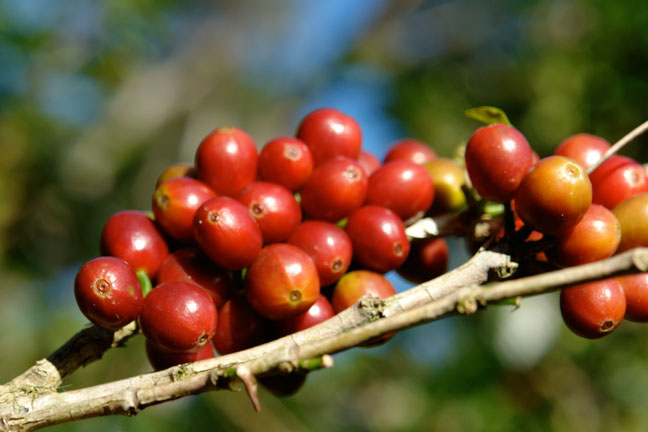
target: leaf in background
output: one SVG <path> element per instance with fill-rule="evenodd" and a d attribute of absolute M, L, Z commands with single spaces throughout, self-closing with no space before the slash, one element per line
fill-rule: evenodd
<path fill-rule="evenodd" d="M 480 121 L 487 124 L 494 124 L 498 123 L 507 125 L 512 127 L 512 125 L 504 111 L 498 108 L 489 106 L 482 106 L 480 107 L 472 108 L 465 111 L 465 115 L 470 118 Z"/>

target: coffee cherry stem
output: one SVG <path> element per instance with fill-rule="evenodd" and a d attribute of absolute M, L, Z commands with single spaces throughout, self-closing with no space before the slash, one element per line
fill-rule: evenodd
<path fill-rule="evenodd" d="M 620 150 L 626 145 L 642 134 L 648 130 L 648 120 L 647 120 L 635 128 L 623 137 L 609 148 L 597 162 L 590 167 L 587 171 L 588 175 L 594 171 L 602 164 L 611 156 L 615 154 Z"/>
<path fill-rule="evenodd" d="M 143 297 L 146 297 L 149 292 L 153 289 L 153 286 L 151 280 L 145 270 L 141 269 L 136 271 L 136 274 L 140 282 L 142 291 Z"/>

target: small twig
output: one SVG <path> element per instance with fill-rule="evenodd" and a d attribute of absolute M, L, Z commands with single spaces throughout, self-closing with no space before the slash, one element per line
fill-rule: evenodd
<path fill-rule="evenodd" d="M 645 132 L 648 128 L 648 121 L 646 121 L 638 126 L 622 138 L 609 148 L 597 162 L 588 169 L 588 174 L 590 174 L 594 171 L 606 160 L 611 156 L 617 152 L 627 144 Z"/>

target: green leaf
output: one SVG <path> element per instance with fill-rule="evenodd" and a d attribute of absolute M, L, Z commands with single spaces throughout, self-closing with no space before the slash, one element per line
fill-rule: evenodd
<path fill-rule="evenodd" d="M 512 125 L 504 111 L 498 108 L 489 106 L 482 106 L 480 107 L 472 108 L 465 111 L 465 115 L 470 118 L 480 121 L 487 124 L 494 124 L 498 123 L 507 125 L 512 127 Z"/>
<path fill-rule="evenodd" d="M 144 298 L 153 288 L 152 283 L 149 277 L 145 271 L 141 269 L 136 272 L 136 274 L 140 282 L 142 291 Z"/>

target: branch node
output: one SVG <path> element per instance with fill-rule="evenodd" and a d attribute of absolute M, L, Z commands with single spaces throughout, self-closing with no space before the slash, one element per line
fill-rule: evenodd
<path fill-rule="evenodd" d="M 459 314 L 472 314 L 476 312 L 478 308 L 478 302 L 475 296 L 471 294 L 461 299 L 457 302 L 456 309 Z"/>
<path fill-rule="evenodd" d="M 255 377 L 247 366 L 239 366 L 236 370 L 237 375 L 245 385 L 246 391 L 251 402 L 256 412 L 260 412 L 261 409 L 260 404 L 258 397 L 258 387 L 257 382 Z"/>
<path fill-rule="evenodd" d="M 633 264 L 639 271 L 644 272 L 648 271 L 648 249 L 642 248 L 634 250 L 632 260 Z"/>

